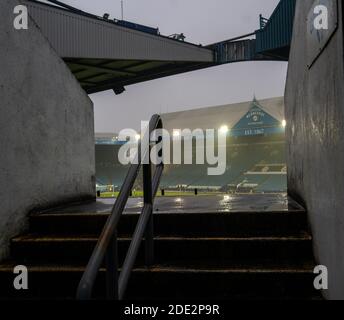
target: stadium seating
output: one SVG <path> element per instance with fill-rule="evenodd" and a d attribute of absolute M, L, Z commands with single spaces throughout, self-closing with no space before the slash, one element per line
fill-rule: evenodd
<path fill-rule="evenodd" d="M 238 184 L 256 185 L 255 189 L 250 186 L 250 190 L 256 192 L 275 192 L 286 191 L 287 186 L 286 179 L 285 143 L 283 136 L 274 135 L 272 136 L 229 138 L 227 142 L 227 163 L 226 172 L 220 176 L 208 176 L 207 171 L 209 165 L 166 165 L 161 183 L 161 188 L 168 189 L 173 189 L 182 186 L 186 188 L 191 186 L 218 187 L 224 189 L 229 185 L 237 186 Z M 119 188 L 123 182 L 129 167 L 121 165 L 118 161 L 117 156 L 120 146 L 114 145 L 96 145 L 96 169 L 97 183 L 100 185 L 112 185 Z M 140 188 L 140 179 L 136 186 L 136 188 Z M 194 147 L 193 151 L 194 159 L 196 151 Z"/>
<path fill-rule="evenodd" d="M 260 185 L 259 186 L 256 191 L 259 192 L 281 192 L 286 191 L 286 176 L 280 175 L 271 176 L 264 182 Z"/>

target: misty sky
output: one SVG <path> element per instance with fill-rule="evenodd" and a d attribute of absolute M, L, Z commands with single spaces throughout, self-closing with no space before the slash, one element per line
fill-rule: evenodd
<path fill-rule="evenodd" d="M 255 92 L 258 99 L 281 96 L 284 92 L 287 64 L 278 62 L 248 62 L 226 65 L 133 85 L 126 87 L 126 92 L 116 97 L 112 91 L 90 95 L 94 103 L 96 132 L 117 132 L 123 128 L 139 128 L 140 120 L 148 120 L 153 113 L 163 113 L 208 106 L 232 103 L 251 100 Z M 205 45 L 252 32 L 259 28 L 259 13 L 268 18 L 280 0 L 130 0 L 124 0 L 124 19 L 135 22 L 159 28 L 162 34 L 167 35 L 178 33 L 185 33 L 187 41 Z M 120 0 L 64 0 L 64 2 L 90 12 L 101 15 L 106 12 L 113 18 L 121 18 Z"/>

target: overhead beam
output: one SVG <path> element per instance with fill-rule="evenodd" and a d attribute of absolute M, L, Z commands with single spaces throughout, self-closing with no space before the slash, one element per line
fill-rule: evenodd
<path fill-rule="evenodd" d="M 137 75 L 136 77 L 124 79 L 110 80 L 94 84 L 94 87 L 85 89 L 88 94 L 96 93 L 96 92 L 108 90 L 118 87 L 123 87 L 137 83 L 157 79 L 163 77 L 175 75 L 182 73 L 198 70 L 214 66 L 214 64 L 204 63 L 194 63 L 196 64 L 182 65 L 178 65 L 177 64 L 175 68 L 171 68 L 171 65 L 163 67 L 155 68 L 145 72 Z"/>
<path fill-rule="evenodd" d="M 140 67 L 145 65 L 151 63 L 150 61 L 142 61 L 140 62 L 136 62 L 131 65 L 126 66 L 125 68 L 121 69 L 124 72 L 131 73 L 131 75 L 129 76 L 135 77 L 140 74 L 129 71 L 126 70 L 130 68 Z M 88 80 L 107 74 L 106 72 L 103 72 L 99 70 L 98 69 L 99 73 L 95 74 L 85 77 L 78 79 L 79 82 L 88 82 Z M 122 80 L 121 76 L 119 79 L 115 79 L 118 81 L 120 81 Z M 76 75 L 76 73 L 73 74 Z M 94 85 L 96 84 L 94 83 L 93 83 Z M 125 75 L 128 76 L 130 75 Z M 93 82 L 89 83 L 90 84 Z"/>
<path fill-rule="evenodd" d="M 256 52 L 256 39 L 252 39 L 236 40 L 240 38 L 235 38 L 235 42 L 231 39 L 232 40 L 224 41 L 213 45 L 210 47 L 214 50 L 216 63 L 221 64 L 246 61 L 278 61 L 282 60 L 280 57 L 264 55 Z"/>
<path fill-rule="evenodd" d="M 136 73 L 123 70 L 115 69 L 101 65 L 92 65 L 81 63 L 70 61 L 69 60 L 68 64 L 86 69 L 94 70 L 94 71 L 111 74 L 120 75 L 134 76 L 137 74 Z"/>
<path fill-rule="evenodd" d="M 79 81 L 79 83 L 83 86 L 87 85 L 88 86 L 95 86 L 96 84 L 96 83 L 88 81 Z"/>

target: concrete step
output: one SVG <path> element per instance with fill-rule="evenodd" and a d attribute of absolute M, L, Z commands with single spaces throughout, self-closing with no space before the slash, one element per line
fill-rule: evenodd
<path fill-rule="evenodd" d="M 301 268 L 289 267 L 279 267 L 265 268 L 252 266 L 248 268 L 237 267 L 233 268 L 212 269 L 185 267 L 173 267 L 161 265 L 157 265 L 151 268 L 137 268 L 133 270 L 126 296 L 127 299 L 145 300 L 150 299 L 162 300 L 167 299 L 277 299 L 315 299 L 320 298 L 319 293 L 314 290 L 313 283 L 314 278 L 312 265 Z M 74 299 L 77 287 L 84 270 L 83 266 L 71 265 L 28 265 L 29 275 L 29 291 L 18 291 L 13 288 L 13 263 L 0 265 L 0 298 L 25 299 L 29 298 L 52 299 Z M 104 269 L 101 268 L 95 288 L 95 298 L 104 298 L 103 294 L 105 290 Z"/>
<path fill-rule="evenodd" d="M 138 299 L 241 299 L 311 299 L 320 297 L 313 287 L 314 276 L 313 271 L 315 265 L 312 252 L 312 239 L 308 231 L 307 216 L 303 208 L 289 198 L 267 199 L 256 198 L 253 204 L 243 205 L 242 201 L 223 205 L 220 198 L 210 198 L 184 199 L 185 203 L 189 201 L 189 209 L 178 210 L 179 205 L 173 205 L 173 199 L 168 199 L 165 204 L 160 201 L 154 214 L 155 244 L 155 265 L 152 269 L 144 267 L 144 240 L 141 246 L 128 288 L 127 298 Z M 9 298 L 51 298 L 74 299 L 78 284 L 111 209 L 112 202 L 97 202 L 88 204 L 57 208 L 52 211 L 31 215 L 29 233 L 14 238 L 11 242 L 11 257 L 14 262 L 0 265 L 0 297 Z M 119 227 L 119 258 L 121 267 L 139 216 L 138 211 L 140 200 L 135 200 L 122 217 Z M 29 292 L 18 292 L 13 289 L 13 265 L 27 265 L 29 269 Z M 95 287 L 95 298 L 104 298 L 105 288 L 105 270 L 101 269 Z M 196 211 L 190 209 L 203 202 Z M 208 211 L 209 200 L 213 204 Z"/>
<path fill-rule="evenodd" d="M 197 236 L 210 237 L 215 236 L 219 237 L 234 236 L 275 236 L 298 235 L 308 229 L 306 212 L 303 210 L 292 210 L 288 211 L 262 212 L 233 212 L 173 213 L 154 213 L 154 223 L 155 235 L 160 236 Z M 74 234 L 99 235 L 109 215 L 108 213 L 56 213 L 52 212 L 43 214 L 35 214 L 30 217 L 30 228 L 31 232 L 46 234 L 62 234 L 66 235 Z M 139 214 L 129 213 L 131 214 L 124 214 L 120 221 L 119 230 L 120 235 L 132 235 L 138 219 Z"/>
<path fill-rule="evenodd" d="M 177 265 L 194 264 L 198 265 L 207 262 L 211 265 L 223 266 L 237 262 L 242 264 L 252 262 L 259 263 L 269 261 L 288 261 L 289 263 L 301 261 L 312 261 L 312 238 L 307 234 L 298 236 L 276 237 L 161 237 L 155 237 L 155 251 L 156 263 L 173 263 Z M 90 257 L 98 237 L 50 235 L 29 234 L 13 238 L 11 245 L 12 257 L 24 264 L 28 262 L 55 263 L 81 262 L 86 263 Z M 118 238 L 119 258 L 121 263 L 130 243 L 131 238 Z M 137 262 L 142 263 L 144 254 L 144 247 L 142 244 Z"/>

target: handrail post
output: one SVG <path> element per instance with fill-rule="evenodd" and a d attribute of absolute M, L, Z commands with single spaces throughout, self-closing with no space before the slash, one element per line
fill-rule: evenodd
<path fill-rule="evenodd" d="M 147 226 L 145 237 L 145 247 L 146 245 L 145 252 L 145 261 L 147 266 L 152 266 L 154 263 L 154 233 L 153 216 L 152 209 L 150 215 L 150 217 Z"/>
<path fill-rule="evenodd" d="M 143 157 L 143 182 L 144 204 L 150 205 L 149 220 L 145 232 L 145 261 L 147 266 L 151 266 L 154 262 L 154 239 L 153 216 L 153 203 L 152 180 L 152 172 L 151 157 L 150 159 L 151 153 L 151 145 L 150 140 L 152 131 L 155 129 L 155 124 L 151 121 L 149 125 L 148 135 L 148 138 L 146 135 L 145 139 L 148 144 L 147 152 Z"/>
<path fill-rule="evenodd" d="M 107 298 L 109 300 L 118 300 L 118 250 L 117 235 L 117 231 L 115 231 L 115 233 L 107 249 L 106 254 L 106 278 Z"/>
<path fill-rule="evenodd" d="M 164 166 L 163 163 L 157 165 L 154 174 L 154 179 L 152 176 L 152 164 L 150 158 L 150 136 L 153 130 L 158 129 L 162 129 L 163 124 L 160 116 L 154 115 L 150 122 L 148 145 L 148 150 L 141 154 L 141 140 L 137 156 L 137 163 L 131 165 L 120 191 L 117 199 L 114 204 L 110 214 L 89 260 L 78 287 L 77 298 L 83 300 L 91 298 L 98 272 L 105 258 L 106 268 L 106 277 L 107 299 L 122 299 L 125 293 L 130 275 L 134 265 L 143 238 L 145 238 L 146 260 L 148 267 L 154 263 L 154 239 L 153 216 L 153 201 L 158 190 L 159 185 Z M 131 190 L 135 182 L 141 166 L 143 166 L 144 205 L 131 242 L 120 273 L 118 271 L 117 228 L 126 204 Z M 162 151 L 161 149 L 158 156 L 162 156 Z M 141 157 L 149 157 L 144 159 Z"/>
<path fill-rule="evenodd" d="M 145 204 L 151 204 L 150 208 L 149 219 L 145 233 L 145 261 L 147 266 L 151 266 L 154 262 L 154 238 L 153 215 L 153 211 L 152 207 L 153 203 L 152 186 L 151 165 L 149 160 L 149 164 L 143 164 L 143 179 L 144 201 Z M 150 156 L 150 151 L 149 154 Z"/>

